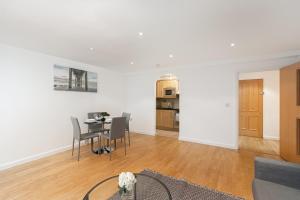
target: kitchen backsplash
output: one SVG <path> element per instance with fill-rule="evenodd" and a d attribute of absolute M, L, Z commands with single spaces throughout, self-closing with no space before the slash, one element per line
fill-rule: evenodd
<path fill-rule="evenodd" d="M 169 107 L 177 109 L 179 109 L 179 97 L 175 98 L 177 99 L 157 99 L 156 105 L 161 108 L 163 107 L 167 108 L 166 107 L 170 108 Z"/>

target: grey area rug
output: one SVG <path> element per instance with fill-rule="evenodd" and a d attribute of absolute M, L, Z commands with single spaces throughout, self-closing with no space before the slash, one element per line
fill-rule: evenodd
<path fill-rule="evenodd" d="M 173 177 L 166 176 L 148 169 L 141 172 L 141 173 L 146 175 L 151 176 L 159 180 L 166 185 L 169 190 L 173 200 L 242 200 L 244 199 L 233 195 L 224 193 L 216 190 L 190 183 L 184 180 L 180 180 Z M 141 176 L 137 181 L 143 182 L 143 184 L 136 184 L 143 188 L 137 188 L 137 191 L 143 191 L 143 193 L 137 192 L 137 200 L 163 200 L 168 199 L 166 192 L 162 190 L 162 188 L 159 184 L 155 184 L 154 180 L 152 181 L 148 178 L 143 179 Z M 111 199 L 116 200 L 118 195 L 114 195 Z"/>

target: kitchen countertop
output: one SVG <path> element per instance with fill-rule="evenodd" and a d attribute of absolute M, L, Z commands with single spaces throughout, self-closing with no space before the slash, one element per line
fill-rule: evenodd
<path fill-rule="evenodd" d="M 179 112 L 179 108 L 155 108 L 158 110 L 175 110 Z"/>

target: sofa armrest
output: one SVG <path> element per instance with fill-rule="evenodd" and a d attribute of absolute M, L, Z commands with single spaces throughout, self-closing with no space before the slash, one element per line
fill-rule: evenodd
<path fill-rule="evenodd" d="M 279 184 L 298 189 L 300 189 L 300 165 L 283 161 L 281 161 L 269 159 L 259 157 L 255 157 L 255 178 L 275 183 Z"/>

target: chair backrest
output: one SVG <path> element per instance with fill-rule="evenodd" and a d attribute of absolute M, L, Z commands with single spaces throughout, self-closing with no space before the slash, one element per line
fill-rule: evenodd
<path fill-rule="evenodd" d="M 129 130 L 129 123 L 131 114 L 129 113 L 124 112 L 121 114 L 123 115 L 121 116 L 126 118 L 126 129 Z"/>
<path fill-rule="evenodd" d="M 126 121 L 126 117 L 114 117 L 116 118 L 112 118 L 111 128 L 110 133 L 110 138 L 112 139 L 116 139 L 121 138 L 125 136 Z"/>
<path fill-rule="evenodd" d="M 99 117 L 101 113 L 102 112 L 90 112 L 92 113 L 88 113 L 88 119 L 95 119 L 97 115 L 98 118 Z"/>
<path fill-rule="evenodd" d="M 102 127 L 102 125 L 100 124 L 88 124 L 88 128 L 89 132 L 99 132 L 99 131 Z M 88 113 L 88 119 L 95 119 L 95 117 L 100 115 L 101 112 L 90 112 L 92 113 Z"/>
<path fill-rule="evenodd" d="M 73 137 L 76 139 L 80 139 L 81 130 L 80 127 L 78 120 L 76 117 L 71 117 L 71 120 L 73 128 Z"/>

